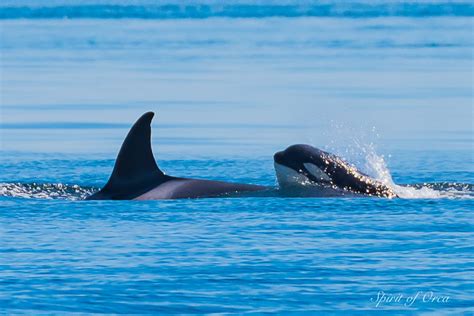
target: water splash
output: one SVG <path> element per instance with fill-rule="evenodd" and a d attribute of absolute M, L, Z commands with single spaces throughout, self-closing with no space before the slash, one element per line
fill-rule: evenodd
<path fill-rule="evenodd" d="M 324 147 L 327 151 L 332 152 L 341 157 L 349 163 L 364 173 L 391 188 L 396 193 L 398 197 L 408 199 L 428 199 L 451 198 L 474 198 L 474 185 L 470 184 L 450 183 L 446 182 L 438 183 L 433 183 L 411 184 L 407 185 L 395 183 L 386 162 L 386 157 L 378 153 L 375 144 L 381 139 L 375 126 L 364 126 L 364 128 L 337 121 L 330 121 L 331 128 L 326 137 L 331 141 Z"/>
<path fill-rule="evenodd" d="M 77 185 L 71 185 L 59 183 L 0 183 L 0 197 L 14 197 L 34 199 L 53 199 L 76 200 L 82 200 L 91 194 L 97 191 L 99 189 L 92 187 L 84 187 Z"/>
<path fill-rule="evenodd" d="M 474 198 L 474 185 L 470 184 L 451 183 L 447 182 L 437 183 L 430 183 L 403 185 L 396 184 L 393 180 L 391 173 L 386 163 L 384 156 L 377 154 L 373 142 L 365 146 L 361 146 L 361 150 L 365 153 L 365 160 L 364 171 L 369 175 L 392 189 L 400 198 L 413 199 L 426 199 L 449 198 Z"/>

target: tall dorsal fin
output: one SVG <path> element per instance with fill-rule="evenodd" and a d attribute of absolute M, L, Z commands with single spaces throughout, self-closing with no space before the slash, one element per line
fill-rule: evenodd
<path fill-rule="evenodd" d="M 151 146 L 151 122 L 154 116 L 154 112 L 147 112 L 140 117 L 132 127 L 125 139 L 120 150 L 111 176 L 109 181 L 124 180 L 138 180 L 148 176 L 154 173 L 158 173 L 163 174 L 158 167 L 154 158 Z"/>
<path fill-rule="evenodd" d="M 159 168 L 154 158 L 151 146 L 151 123 L 154 113 L 152 112 L 147 112 L 140 117 L 132 127 L 125 139 L 120 150 L 112 173 L 107 183 L 101 190 L 91 197 L 91 199 L 132 199 L 150 190 L 169 179 Z"/>

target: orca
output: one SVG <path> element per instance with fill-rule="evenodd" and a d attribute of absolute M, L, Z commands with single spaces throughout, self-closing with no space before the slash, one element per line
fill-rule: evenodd
<path fill-rule="evenodd" d="M 278 152 L 274 155 L 274 163 L 277 179 L 281 189 L 289 189 L 297 187 L 318 188 L 322 191 L 328 189 L 332 189 L 339 195 L 347 193 L 348 195 L 357 194 L 390 198 L 398 197 L 391 188 L 361 172 L 354 166 L 348 163 L 341 158 L 333 154 L 321 150 L 309 145 L 301 144 L 289 146 L 286 150 Z"/>
<path fill-rule="evenodd" d="M 154 116 L 154 112 L 147 112 L 140 117 L 132 127 L 125 139 L 118 154 L 112 173 L 108 181 L 102 189 L 85 199 L 90 200 L 150 200 L 196 198 L 231 196 L 241 193 L 261 191 L 266 191 L 268 187 L 257 185 L 224 182 L 220 181 L 182 178 L 170 176 L 161 171 L 154 158 L 151 145 L 151 122 Z"/>

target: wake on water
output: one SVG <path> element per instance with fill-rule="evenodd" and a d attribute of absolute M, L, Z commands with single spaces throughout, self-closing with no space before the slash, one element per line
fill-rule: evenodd
<path fill-rule="evenodd" d="M 58 183 L 17 183 L 0 183 L 0 198 L 5 197 L 32 199 L 68 200 L 75 201 L 83 200 L 88 196 L 99 190 L 100 188 Z M 468 184 L 443 182 L 441 183 L 430 183 L 403 185 L 399 185 L 393 184 L 392 187 L 399 197 L 405 199 L 439 199 L 443 198 L 452 199 L 474 199 L 474 184 Z M 289 196 L 294 197 L 299 197 L 293 190 Z M 275 196 L 285 197 L 284 192 L 280 191 L 280 194 Z"/>
<path fill-rule="evenodd" d="M 474 184 L 452 183 L 448 182 L 434 183 L 426 183 L 401 185 L 394 183 L 391 174 L 383 157 L 377 154 L 372 146 L 366 146 L 363 150 L 365 157 L 365 165 L 362 169 L 370 176 L 393 189 L 398 196 L 403 199 L 439 199 L 443 198 L 452 199 L 474 199 Z M 8 197 L 34 199 L 83 200 L 88 196 L 99 190 L 100 188 L 58 183 L 25 183 L 17 182 L 15 183 L 0 183 L 0 197 Z M 280 190 L 279 197 L 285 197 L 285 193 Z M 293 197 L 297 196 L 293 190 L 289 196 Z M 306 190 L 308 185 L 302 184 Z"/>
<path fill-rule="evenodd" d="M 0 197 L 9 197 L 33 199 L 51 199 L 74 200 L 84 200 L 86 197 L 99 190 L 98 188 L 75 185 L 71 185 L 59 183 L 0 183 Z"/>

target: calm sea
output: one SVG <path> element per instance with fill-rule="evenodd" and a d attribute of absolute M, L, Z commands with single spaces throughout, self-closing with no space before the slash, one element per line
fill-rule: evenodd
<path fill-rule="evenodd" d="M 322 1 L 228 1 L 131 1 L 126 5 L 119 1 L 3 0 L 0 4 L 0 93 L 1 115 L 0 194 L 0 314 L 43 314 L 86 313 L 213 313 L 217 314 L 268 313 L 376 314 L 388 310 L 398 313 L 474 314 L 474 259 L 473 36 L 474 7 L 470 1 Z M 251 183 L 275 186 L 272 154 L 294 143 L 306 143 L 337 153 L 376 178 L 398 184 L 411 184 L 413 188 L 396 187 L 403 198 L 390 200 L 377 198 L 228 198 L 150 202 L 116 201 L 86 202 L 80 200 L 106 183 L 122 140 L 133 122 L 145 111 L 157 112 L 153 126 L 153 148 L 160 167 L 171 175 Z"/>

